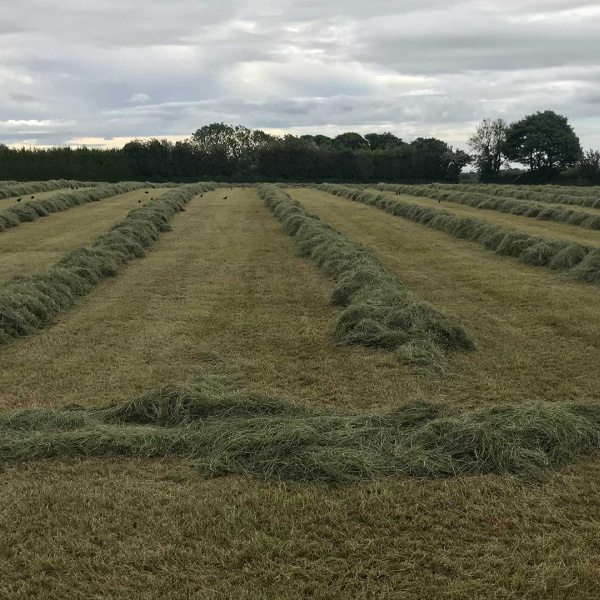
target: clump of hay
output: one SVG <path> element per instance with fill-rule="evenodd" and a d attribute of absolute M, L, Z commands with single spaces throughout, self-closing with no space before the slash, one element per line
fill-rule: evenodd
<path fill-rule="evenodd" d="M 236 475 L 288 481 L 348 483 L 384 478 L 432 478 L 490 474 L 519 477 L 533 483 L 544 479 L 551 468 L 571 463 L 581 457 L 598 452 L 600 445 L 600 404 L 529 402 L 464 412 L 431 402 L 411 402 L 383 412 L 364 412 L 334 409 L 314 409 L 249 391 L 242 386 L 238 373 L 222 363 L 200 370 L 185 384 L 164 386 L 125 403 L 93 407 L 74 406 L 52 409 L 31 409 L 0 413 L 0 463 L 15 464 L 51 458 L 89 457 L 178 458 L 191 461 L 209 477 Z M 400 358 L 428 363 L 426 346 L 399 348 Z"/>
<path fill-rule="evenodd" d="M 400 364 L 408 365 L 424 371 L 440 375 L 447 375 L 448 371 L 448 362 L 445 354 L 440 347 L 429 339 L 425 339 L 408 342 L 398 347 L 395 354 Z"/>

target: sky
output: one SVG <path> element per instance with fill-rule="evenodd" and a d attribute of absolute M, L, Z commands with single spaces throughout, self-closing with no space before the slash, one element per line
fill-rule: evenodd
<path fill-rule="evenodd" d="M 600 2 L 596 0 L 327 0 L 172 0 L 159 2 L 148 0 L 6 0 L 0 4 L 0 143 L 19 146 L 82 145 L 117 148 L 133 138 L 167 137 L 172 140 L 184 139 L 201 126 L 216 121 L 279 133 L 336 135 L 347 130 L 363 133 L 390 131 L 405 140 L 434 136 L 462 149 L 480 119 L 501 117 L 510 122 L 536 111 L 550 109 L 567 116 L 585 148 L 600 148 Z"/>

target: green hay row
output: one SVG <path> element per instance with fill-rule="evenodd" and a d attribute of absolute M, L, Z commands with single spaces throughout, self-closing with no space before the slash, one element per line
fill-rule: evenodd
<path fill-rule="evenodd" d="M 600 284 L 600 249 L 572 242 L 544 238 L 501 227 L 489 222 L 469 217 L 461 217 L 443 210 L 418 205 L 383 194 L 373 194 L 358 188 L 351 188 L 339 185 L 323 184 L 318 188 L 328 193 L 376 207 L 389 213 L 449 234 L 458 238 L 478 243 L 499 255 L 516 258 L 526 264 L 533 266 L 541 266 L 565 272 L 565 277 L 574 281 L 596 285 Z"/>
<path fill-rule="evenodd" d="M 400 349 L 403 361 L 410 363 L 411 352 L 407 353 L 405 344 L 419 344 L 418 363 L 440 363 L 441 350 L 471 350 L 476 348 L 474 340 L 456 317 L 443 312 L 413 295 L 398 279 L 387 270 L 372 250 L 353 241 L 317 217 L 309 214 L 285 192 L 275 185 L 261 185 L 258 192 L 265 204 L 282 223 L 284 231 L 295 239 L 299 256 L 310 258 L 328 277 L 336 281 L 330 302 L 345 307 L 335 325 L 334 338 L 337 343 L 387 348 L 391 350 Z"/>
<path fill-rule="evenodd" d="M 72 180 L 54 180 L 31 182 L 22 183 L 5 186 L 0 187 L 0 199 L 9 198 L 15 196 L 25 196 L 38 193 L 51 191 L 68 188 L 92 187 L 98 185 L 97 183 L 87 182 L 83 182 Z"/>
<path fill-rule="evenodd" d="M 179 458 L 191 461 L 208 477 L 233 475 L 305 482 L 318 481 L 344 483 L 385 478 L 432 478 L 490 474 L 519 477 L 533 483 L 544 479 L 551 468 L 566 465 L 584 456 L 598 453 L 600 446 L 600 408 L 599 404 L 530 402 L 463 412 L 447 406 L 426 402 L 412 402 L 380 413 L 327 409 L 313 409 L 243 389 L 235 370 L 213 357 L 211 367 L 200 371 L 184 384 L 161 387 L 125 403 L 95 407 L 72 406 L 54 409 L 27 409 L 0 414 L 0 464 L 19 464 L 37 460 L 92 457 Z"/>
<path fill-rule="evenodd" d="M 106 184 L 71 193 L 59 192 L 46 199 L 38 201 L 30 201 L 13 205 L 0 211 L 0 232 L 15 227 L 24 222 L 31 222 L 54 213 L 68 210 L 74 207 L 144 188 L 160 188 L 169 187 L 169 184 L 155 184 L 139 182 L 123 182 L 115 184 Z"/>
<path fill-rule="evenodd" d="M 53 266 L 38 274 L 14 277 L 0 289 L 0 345 L 13 339 L 30 335 L 50 325 L 57 316 L 69 310 L 79 298 L 84 296 L 104 278 L 116 275 L 123 264 L 145 255 L 145 248 L 151 245 L 161 233 L 170 230 L 169 223 L 174 214 L 183 210 L 186 203 L 197 194 L 217 188 L 212 182 L 179 187 L 166 193 L 160 199 L 149 202 L 146 207 L 132 210 L 123 221 L 115 225 L 107 232 L 101 235 L 88 247 L 69 252 Z"/>
<path fill-rule="evenodd" d="M 457 187 L 439 188 L 428 186 L 417 186 L 386 184 L 379 184 L 375 187 L 381 191 L 397 192 L 408 195 L 428 198 L 461 204 L 480 209 L 489 210 L 546 221 L 551 221 L 600 231 L 600 215 L 596 215 L 567 209 L 559 205 L 553 207 L 537 204 L 530 200 L 522 200 L 480 193 L 463 188 L 457 189 Z"/>
<path fill-rule="evenodd" d="M 578 188 L 552 185 L 544 186 L 517 186 L 486 184 L 462 184 L 452 186 L 452 189 L 463 191 L 471 190 L 478 193 L 482 193 L 493 196 L 500 196 L 532 201 L 596 208 L 600 208 L 600 191 L 599 187 L 589 188 Z M 434 188 L 447 188 L 449 184 L 429 184 Z"/>

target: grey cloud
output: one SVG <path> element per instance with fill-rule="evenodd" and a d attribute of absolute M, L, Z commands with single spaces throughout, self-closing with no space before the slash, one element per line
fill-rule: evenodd
<path fill-rule="evenodd" d="M 63 143 L 71 139 L 186 135 L 205 123 L 218 120 L 286 131 L 392 130 L 404 137 L 445 134 L 452 143 L 463 143 L 479 118 L 501 116 L 511 121 L 535 110 L 551 108 L 571 117 L 585 145 L 600 144 L 597 115 L 600 74 L 598 63 L 600 17 L 597 2 L 575 0 L 465 0 L 450 4 L 445 0 L 332 0 L 326 3 L 315 0 L 177 0 L 155 3 L 139 0 L 61 0 L 59 7 L 37 0 L 24 0 L 0 5 L 0 141 L 12 143 L 35 139 L 40 144 Z M 1 126 L 10 121 L 46 121 L 44 128 Z"/>

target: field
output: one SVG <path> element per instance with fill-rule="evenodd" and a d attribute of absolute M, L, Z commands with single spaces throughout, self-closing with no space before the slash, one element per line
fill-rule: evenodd
<path fill-rule="evenodd" d="M 595 217 L 594 196 L 535 188 L 531 200 L 521 188 L 440 187 L 334 186 L 277 187 L 206 183 L 193 187 L 138 188 L 76 205 L 0 232 L 0 598 L 405 599 L 593 599 L 600 596 L 600 368 L 600 287 L 600 229 L 562 220 L 565 208 Z M 489 196 L 560 208 L 554 220 L 504 212 L 489 201 Z M 62 181 L 37 194 L 80 193 Z M 0 201 L 0 217 L 17 199 L 8 195 Z"/>

